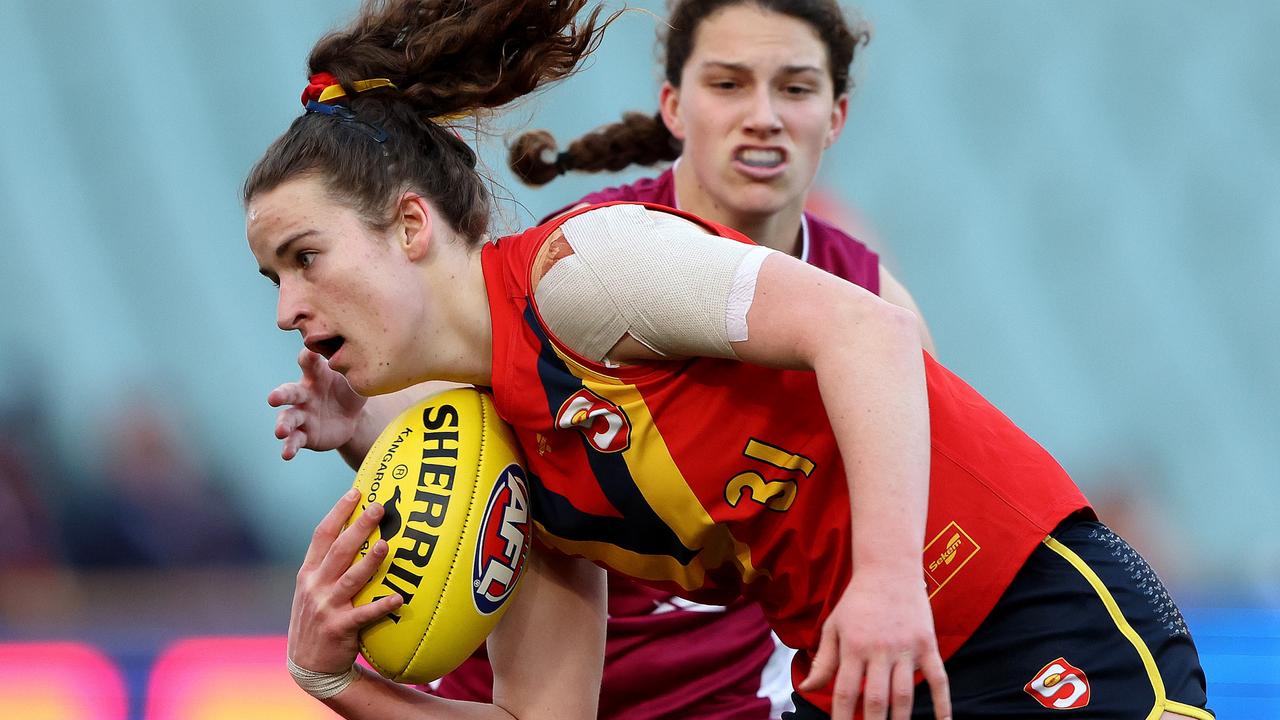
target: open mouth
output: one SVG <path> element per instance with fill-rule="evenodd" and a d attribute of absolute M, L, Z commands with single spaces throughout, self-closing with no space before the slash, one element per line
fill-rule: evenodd
<path fill-rule="evenodd" d="M 781 165 L 786 159 L 782 150 L 778 149 L 744 148 L 738 150 L 735 154 L 735 159 L 750 167 L 764 169 L 772 169 Z"/>
<path fill-rule="evenodd" d="M 341 336 L 332 336 L 332 337 L 310 340 L 305 343 L 307 348 L 312 351 L 323 356 L 326 360 L 330 359 L 340 350 L 346 340 Z"/>

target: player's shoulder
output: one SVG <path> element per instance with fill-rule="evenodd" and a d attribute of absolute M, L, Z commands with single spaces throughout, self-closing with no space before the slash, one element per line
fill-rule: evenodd
<path fill-rule="evenodd" d="M 590 193 L 572 203 L 552 212 L 544 217 L 544 221 L 560 216 L 579 206 L 619 201 L 624 202 L 649 202 L 665 205 L 674 204 L 674 193 L 670 169 L 655 177 L 642 178 L 627 184 L 607 187 Z"/>
<path fill-rule="evenodd" d="M 804 216 L 808 224 L 808 229 L 811 243 L 857 253 L 875 253 L 866 244 L 845 230 L 815 214 L 806 211 Z"/>

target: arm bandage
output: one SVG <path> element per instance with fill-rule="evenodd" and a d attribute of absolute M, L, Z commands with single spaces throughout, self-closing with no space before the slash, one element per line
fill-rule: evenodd
<path fill-rule="evenodd" d="M 656 353 L 666 356 L 692 356 L 735 357 L 730 343 L 748 339 L 746 317 L 754 296 L 756 281 L 763 260 L 773 250 L 710 234 L 697 224 L 676 215 L 633 205 L 618 205 L 585 212 L 562 223 L 561 230 L 574 253 L 556 261 L 539 281 L 534 295 L 541 316 L 555 336 L 582 356 L 599 362 L 626 333 Z"/>

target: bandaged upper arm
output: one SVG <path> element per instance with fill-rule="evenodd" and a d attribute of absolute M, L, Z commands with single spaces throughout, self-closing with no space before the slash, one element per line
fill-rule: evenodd
<path fill-rule="evenodd" d="M 540 316 L 558 339 L 583 356 L 598 361 L 627 333 L 653 351 L 666 356 L 734 356 L 730 343 L 747 340 L 747 314 L 754 296 L 756 278 L 769 249 L 710 234 L 699 225 L 675 215 L 634 205 L 616 205 L 580 214 L 564 222 L 560 228 L 573 253 L 556 261 L 541 278 L 534 293 Z"/>

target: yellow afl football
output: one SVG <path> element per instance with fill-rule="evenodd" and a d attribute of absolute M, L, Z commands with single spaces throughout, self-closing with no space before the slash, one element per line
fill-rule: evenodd
<path fill-rule="evenodd" d="M 358 470 L 355 483 L 363 498 L 348 524 L 372 502 L 382 503 L 386 514 L 362 547 L 361 556 L 380 538 L 388 543 L 388 553 L 379 569 L 352 601 L 358 606 L 398 592 L 405 600 L 396 612 L 362 629 L 359 649 L 369 664 L 384 676 L 404 684 L 432 682 L 455 668 L 478 648 L 505 611 L 519 583 L 529 550 L 531 526 L 526 476 L 513 433 L 499 417 L 489 396 L 467 387 L 440 393 L 403 412 L 381 433 Z"/>

